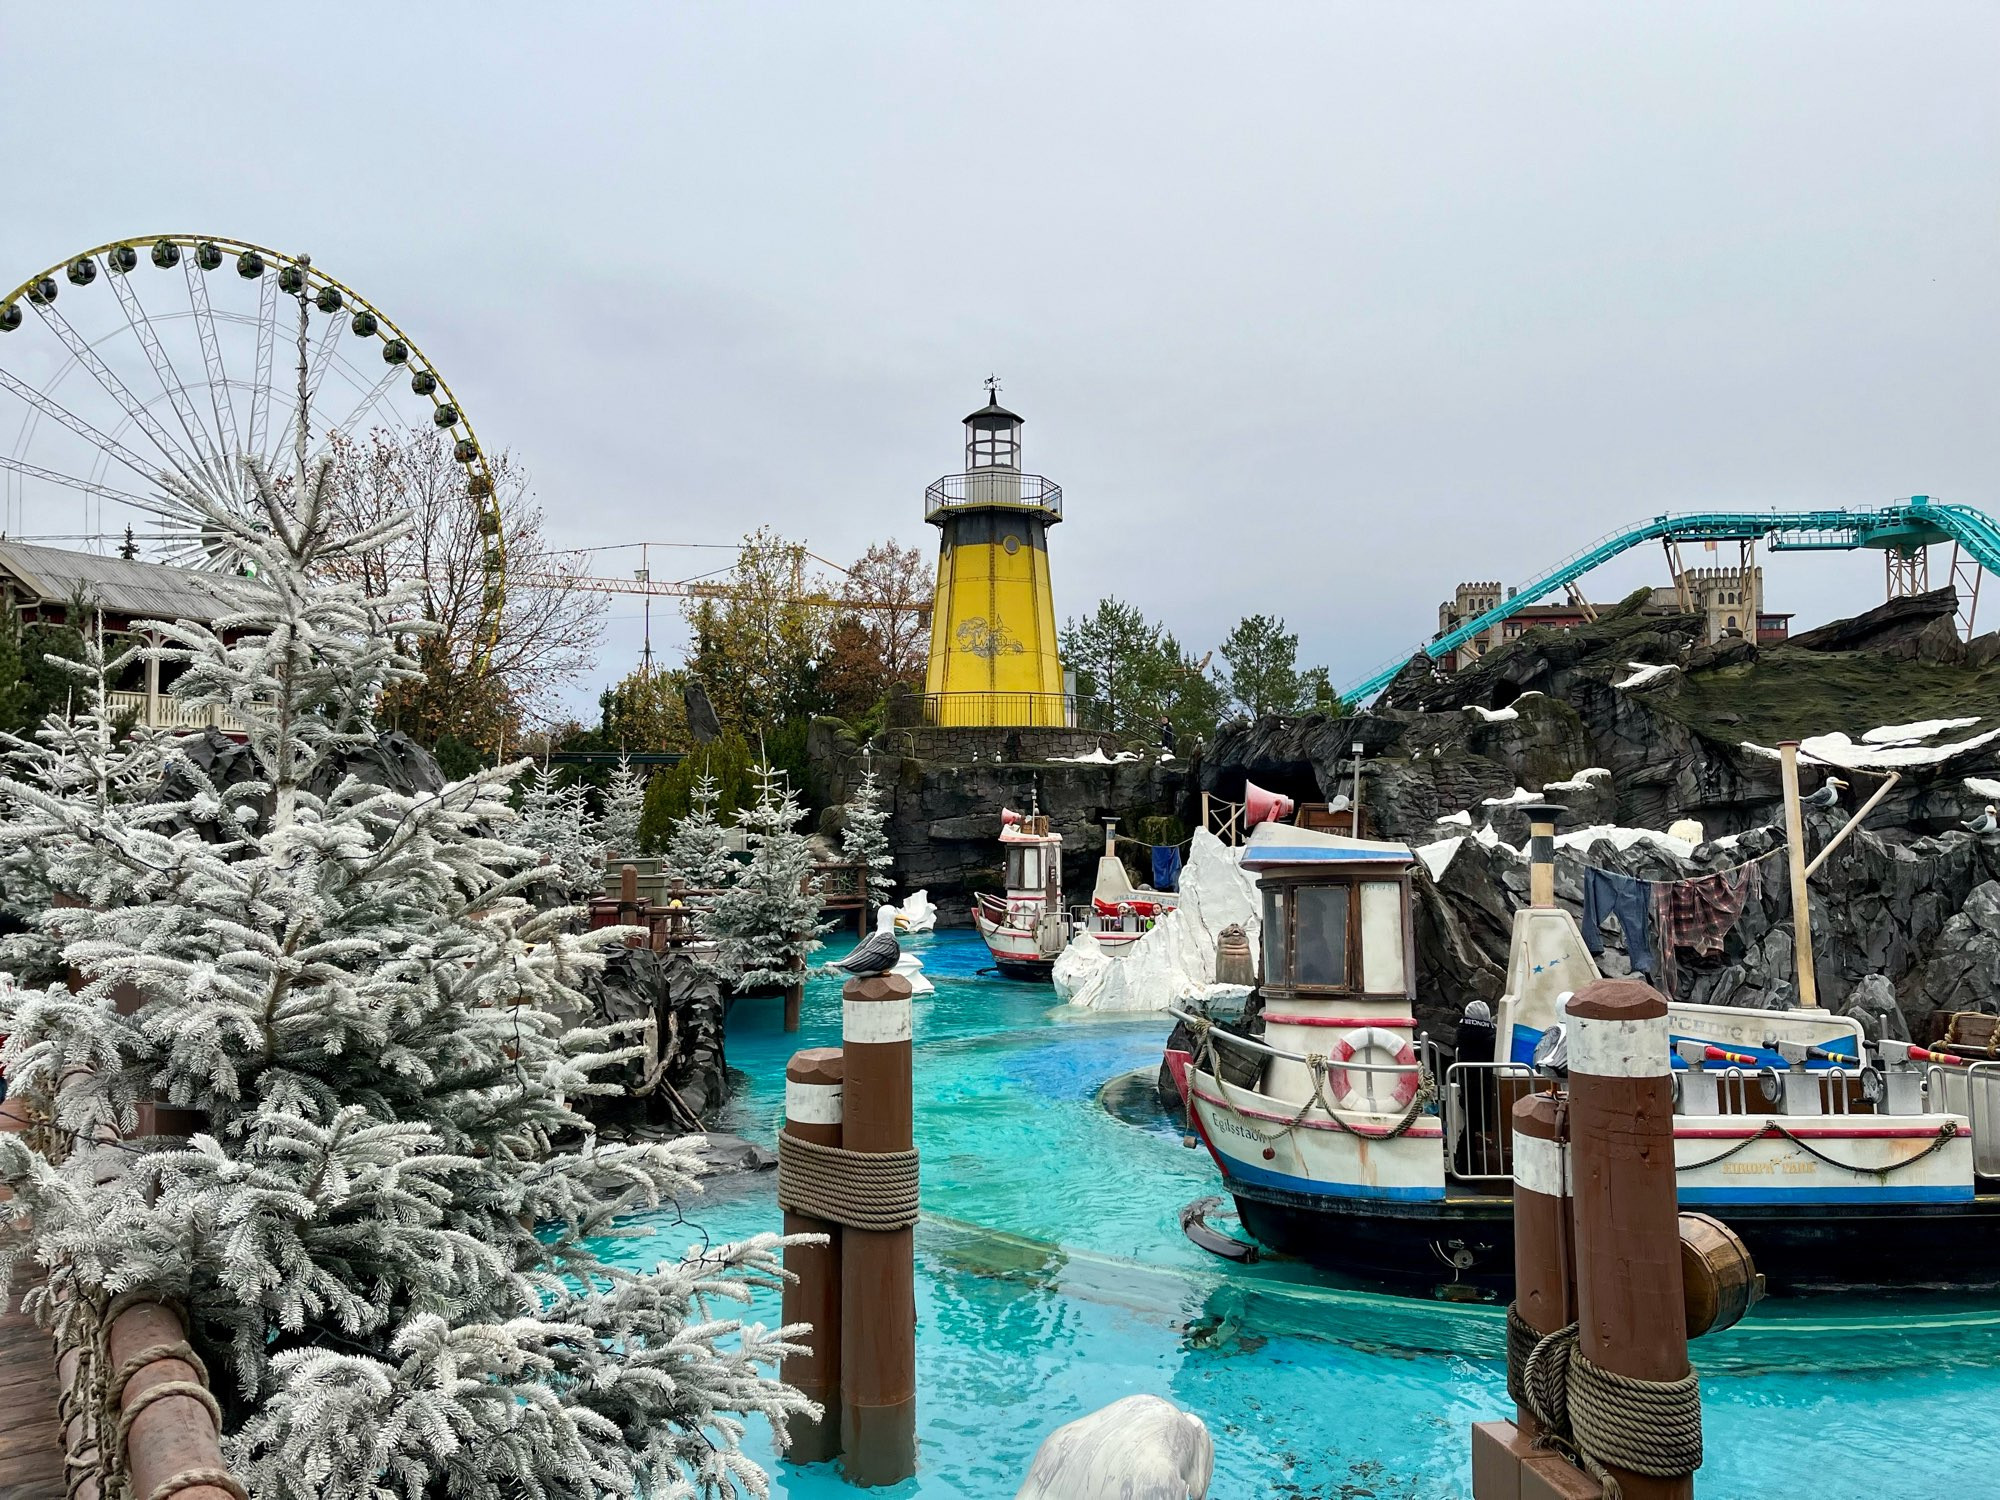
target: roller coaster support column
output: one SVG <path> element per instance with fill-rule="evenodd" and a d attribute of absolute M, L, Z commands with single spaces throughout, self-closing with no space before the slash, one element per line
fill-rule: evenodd
<path fill-rule="evenodd" d="M 907 1173 L 908 1207 L 882 1214 L 894 1227 L 845 1229 L 842 1234 L 840 1431 L 844 1470 L 851 1480 L 866 1487 L 899 1484 L 915 1472 L 915 1381 L 913 1064 L 911 986 L 894 973 L 849 979 L 843 990 L 844 1091 L 843 1144 L 845 1151 L 899 1158 Z"/>
<path fill-rule="evenodd" d="M 788 1458 L 801 1463 L 821 1462 L 838 1454 L 840 1433 L 841 1299 L 841 1226 L 821 1217 L 786 1207 L 782 1218 L 785 1235 L 827 1235 L 825 1245 L 789 1245 L 784 1252 L 785 1267 L 795 1278 L 783 1290 L 783 1322 L 811 1324 L 808 1353 L 783 1360 L 780 1377 L 826 1409 L 818 1422 L 803 1418 L 793 1420 Z M 839 1048 L 816 1048 L 795 1052 L 786 1069 L 784 1132 L 794 1137 L 836 1149 L 843 1144 L 843 1055 Z"/>
<path fill-rule="evenodd" d="M 1797 992 L 1801 1008 L 1818 1008 L 1810 916 L 1809 895 L 1797 759 L 1799 746 L 1797 741 L 1787 740 L 1779 743 L 1793 907 Z"/>
<path fill-rule="evenodd" d="M 1701 1462 L 1699 1399 L 1690 1371 L 1678 1213 L 1667 1001 L 1642 980 L 1597 980 L 1583 986 L 1568 1000 L 1570 1145 L 1579 1330 L 1568 1379 L 1568 1408 L 1576 1446 L 1594 1473 L 1611 1475 L 1625 1500 L 1692 1500 L 1694 1470 Z"/>

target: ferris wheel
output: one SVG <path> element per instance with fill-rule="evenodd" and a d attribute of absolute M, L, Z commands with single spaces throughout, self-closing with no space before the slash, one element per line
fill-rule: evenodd
<path fill-rule="evenodd" d="M 83 544 L 87 550 L 149 551 L 160 561 L 200 567 L 223 565 L 199 537 L 180 530 L 159 479 L 166 474 L 234 508 L 247 498 L 246 460 L 255 459 L 280 478 L 307 470 L 338 443 L 378 429 L 433 428 L 462 472 L 483 545 L 480 668 L 497 635 L 506 583 L 505 540 L 492 473 L 463 409 L 433 364 L 391 318 L 306 258 L 223 237 L 169 234 L 116 241 L 84 251 L 30 278 L 0 299 L 0 533 L 16 540 Z"/>

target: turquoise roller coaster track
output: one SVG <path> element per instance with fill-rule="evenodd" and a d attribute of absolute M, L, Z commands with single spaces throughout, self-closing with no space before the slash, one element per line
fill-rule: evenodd
<path fill-rule="evenodd" d="M 1873 510 L 1838 509 L 1767 513 L 1711 511 L 1667 514 L 1603 537 L 1514 591 L 1504 602 L 1422 646 L 1419 653 L 1397 658 L 1342 694 L 1350 702 L 1366 700 L 1382 690 L 1416 654 L 1438 658 L 1629 549 L 1652 541 L 1745 541 L 1769 539 L 1772 551 L 1880 549 L 1909 555 L 1928 545 L 1952 542 L 1985 570 L 2000 572 L 2000 523 L 1975 507 L 1932 503 L 1928 496 L 1912 496 L 1907 502 Z"/>

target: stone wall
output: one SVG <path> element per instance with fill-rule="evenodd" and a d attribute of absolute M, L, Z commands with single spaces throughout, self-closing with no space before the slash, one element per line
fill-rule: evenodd
<path fill-rule="evenodd" d="M 1181 765 L 1152 757 L 1112 764 L 1023 759 L 1030 753 L 1049 754 L 1051 742 L 1031 738 L 1082 732 L 952 729 L 919 732 L 953 737 L 929 746 L 980 752 L 980 760 L 931 759 L 905 752 L 904 731 L 889 731 L 872 755 L 890 813 L 889 833 L 898 895 L 925 888 L 939 909 L 940 925 L 967 925 L 975 892 L 1000 890 L 999 814 L 1003 806 L 1026 812 L 1035 804 L 1064 838 L 1063 874 L 1066 893 L 1079 900 L 1087 895 L 1102 845 L 1102 816 L 1117 816 L 1126 829 L 1137 816 L 1174 814 L 1186 777 Z M 835 837 L 841 808 L 861 772 L 861 748 L 844 725 L 824 719 L 813 726 L 808 749 L 814 802 L 827 808 L 820 831 Z M 1099 746 L 1098 736 L 1089 735 L 1083 753 Z"/>

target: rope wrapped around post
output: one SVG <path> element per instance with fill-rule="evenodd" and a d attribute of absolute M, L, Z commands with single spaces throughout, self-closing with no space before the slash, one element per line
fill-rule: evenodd
<path fill-rule="evenodd" d="M 1579 1329 L 1575 1323 L 1538 1340 L 1510 1306 L 1508 1324 L 1508 1388 L 1542 1423 L 1547 1444 L 1574 1456 L 1603 1487 L 1605 1500 L 1620 1500 L 1622 1491 L 1605 1465 L 1660 1478 L 1674 1478 L 1696 1472 L 1704 1457 L 1699 1377 L 1692 1372 L 1674 1381 L 1651 1381 L 1607 1371 L 1593 1363 L 1577 1349 Z"/>
<path fill-rule="evenodd" d="M 919 1153 L 913 1150 L 902 1152 L 857 1152 L 807 1141 L 785 1131 L 778 1135 L 778 1191 L 780 1206 L 850 1228 L 879 1232 L 913 1227 L 919 1220 Z"/>

